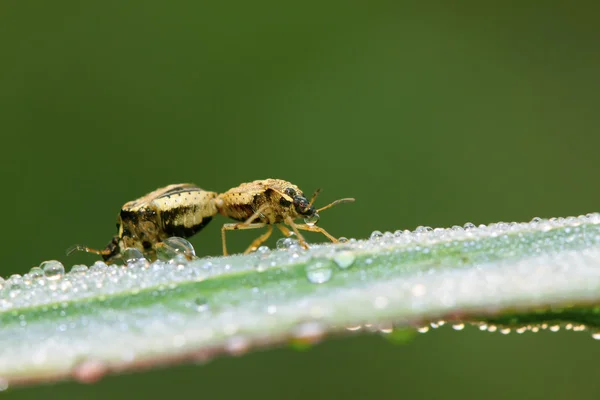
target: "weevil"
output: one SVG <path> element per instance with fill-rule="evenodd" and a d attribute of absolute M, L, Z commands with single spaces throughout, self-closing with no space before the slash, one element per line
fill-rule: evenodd
<path fill-rule="evenodd" d="M 227 230 L 239 230 L 254 229 L 266 227 L 267 231 L 252 242 L 243 254 L 246 254 L 255 250 L 271 236 L 274 224 L 287 238 L 293 234 L 285 225 L 289 226 L 298 239 L 299 244 L 304 248 L 308 248 L 306 241 L 299 231 L 302 230 L 321 233 L 336 244 L 338 240 L 316 224 L 319 218 L 319 212 L 342 202 L 353 202 L 354 198 L 346 198 L 337 200 L 324 207 L 315 210 L 313 204 L 319 192 L 317 189 L 309 202 L 297 186 L 287 181 L 279 179 L 264 179 L 242 184 L 216 196 L 214 201 L 217 210 L 220 214 L 240 222 L 224 224 L 221 230 L 223 253 L 227 256 L 226 235 Z M 298 224 L 293 221 L 300 218 L 304 218 L 306 223 Z"/>
<path fill-rule="evenodd" d="M 166 238 L 176 236 L 187 238 L 192 236 L 209 223 L 217 213 L 238 221 L 238 223 L 228 223 L 223 225 L 221 230 L 224 255 L 228 255 L 226 243 L 226 231 L 253 229 L 267 227 L 267 232 L 256 238 L 246 250 L 245 254 L 255 250 L 270 237 L 274 224 L 287 238 L 294 233 L 302 247 L 309 248 L 300 230 L 322 233 L 336 244 L 338 240 L 316 224 L 319 218 L 319 212 L 342 202 L 353 202 L 354 198 L 342 198 L 316 210 L 313 204 L 320 190 L 317 190 L 309 202 L 297 185 L 280 179 L 264 179 L 242 184 L 221 194 L 204 190 L 192 184 L 174 184 L 156 190 L 136 200 L 126 203 L 122 208 L 117 218 L 117 233 L 102 251 L 80 245 L 73 246 L 66 252 L 83 251 L 101 255 L 106 263 L 112 263 L 119 259 L 123 250 L 127 248 L 135 248 L 151 259 L 156 259 L 156 250 Z M 305 224 L 298 224 L 293 221 L 299 218 L 305 218 Z M 291 227 L 291 232 L 285 225 Z"/>
<path fill-rule="evenodd" d="M 217 213 L 214 200 L 217 196 L 216 192 L 206 191 L 192 184 L 173 184 L 156 190 L 136 200 L 130 201 L 123 205 L 117 219 L 117 233 L 102 251 L 79 245 L 74 246 L 68 250 L 67 255 L 77 251 L 83 251 L 101 255 L 106 263 L 112 263 L 120 258 L 122 251 L 127 248 L 135 248 L 139 250 L 150 259 L 156 259 L 156 249 L 165 238 L 176 236 L 187 238 L 192 236 L 208 224 Z"/>

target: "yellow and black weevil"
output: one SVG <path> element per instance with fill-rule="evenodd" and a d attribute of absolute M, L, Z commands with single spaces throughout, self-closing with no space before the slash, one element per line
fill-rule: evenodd
<path fill-rule="evenodd" d="M 136 200 L 128 202 L 123 205 L 117 219 L 117 233 L 102 251 L 79 245 L 74 246 L 68 250 L 67 255 L 77 250 L 101 255 L 107 263 L 111 263 L 120 258 L 122 251 L 127 248 L 136 248 L 151 259 L 156 258 L 156 246 L 168 237 L 176 236 L 186 238 L 192 236 L 209 223 L 217 212 L 214 203 L 217 193 L 206 191 L 192 184 L 174 184 L 158 189 Z"/>
<path fill-rule="evenodd" d="M 68 254 L 78 250 L 101 255 L 108 264 L 120 258 L 123 250 L 127 248 L 135 248 L 151 259 L 156 258 L 156 249 L 165 238 L 176 236 L 186 238 L 191 237 L 209 223 L 217 213 L 240 222 L 224 224 L 222 228 L 222 242 L 224 255 L 228 255 L 226 243 L 226 231 L 252 229 L 267 227 L 267 231 L 251 243 L 244 253 L 256 250 L 271 235 L 273 225 L 277 226 L 287 238 L 295 233 L 301 246 L 309 248 L 299 230 L 322 233 L 336 244 L 338 240 L 316 224 L 319 219 L 319 212 L 342 202 L 353 202 L 353 198 L 340 199 L 316 210 L 313 204 L 319 192 L 317 189 L 309 202 L 298 187 L 285 180 L 271 178 L 244 183 L 221 194 L 204 190 L 192 184 L 174 184 L 154 191 L 139 199 L 126 203 L 122 208 L 117 219 L 117 234 L 102 251 L 79 245 L 74 246 L 68 250 Z M 298 224 L 293 221 L 303 217 L 306 223 Z M 291 232 L 285 225 L 291 227 Z"/>
<path fill-rule="evenodd" d="M 267 231 L 251 243 L 244 253 L 248 253 L 257 249 L 271 234 L 273 225 L 277 226 L 286 237 L 291 236 L 291 232 L 284 225 L 288 225 L 297 237 L 301 246 L 308 248 L 306 241 L 298 230 L 302 230 L 322 233 L 336 244 L 338 240 L 322 228 L 316 225 L 319 219 L 319 212 L 342 202 L 351 202 L 355 200 L 351 198 L 341 199 L 316 210 L 313 205 L 319 190 L 315 192 L 311 200 L 307 200 L 303 193 L 296 185 L 284 180 L 271 178 L 242 184 L 219 195 L 214 199 L 218 213 L 241 222 L 224 224 L 222 228 L 222 237 L 223 253 L 227 256 L 226 237 L 226 231 L 267 227 Z M 304 218 L 306 223 L 298 224 L 293 221 L 300 218 Z"/>

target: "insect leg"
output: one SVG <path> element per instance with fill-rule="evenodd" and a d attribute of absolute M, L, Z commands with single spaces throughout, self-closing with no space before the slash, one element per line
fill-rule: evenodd
<path fill-rule="evenodd" d="M 248 218 L 248 219 L 241 223 L 235 224 L 239 226 L 251 224 L 253 221 L 260 217 L 263 212 L 268 208 L 271 206 L 267 204 L 265 204 L 255 211 L 253 215 Z"/>
<path fill-rule="evenodd" d="M 69 248 L 66 250 L 67 257 L 75 252 L 80 251 L 91 253 L 99 255 L 109 255 L 111 254 L 111 250 L 107 248 L 103 250 L 98 250 L 87 247 L 83 245 L 75 245 Z"/>
<path fill-rule="evenodd" d="M 322 228 L 318 226 L 314 225 L 312 226 L 304 224 L 300 224 L 296 225 L 297 229 L 309 231 L 313 232 L 317 232 L 321 233 L 331 240 L 334 243 L 338 243 L 338 240 Z"/>
<path fill-rule="evenodd" d="M 298 227 L 290 217 L 285 218 L 285 223 L 290 226 L 296 235 L 298 239 L 299 244 L 305 249 L 308 249 L 309 247 L 304 238 L 300 233 L 298 229 Z"/>
<path fill-rule="evenodd" d="M 246 221 L 239 223 L 234 223 L 224 224 L 222 228 L 222 239 L 223 251 L 224 255 L 228 255 L 226 244 L 226 230 L 252 229 L 259 228 L 265 226 L 265 223 L 251 223 L 255 220 L 260 217 L 262 213 L 270 206 L 268 205 L 264 205 L 254 212 Z M 261 243 L 269 237 L 270 233 L 261 242 Z"/>
<path fill-rule="evenodd" d="M 277 228 L 281 231 L 284 236 L 289 237 L 293 234 L 288 228 L 283 225 L 279 224 L 276 224 Z"/>
<path fill-rule="evenodd" d="M 222 236 L 223 252 L 226 257 L 228 254 L 226 246 L 226 231 L 231 230 L 239 230 L 254 229 L 261 228 L 267 225 L 266 223 L 252 223 L 248 224 L 244 222 L 245 223 L 230 223 L 222 225 Z M 263 242 L 268 238 L 272 231 L 272 227 L 269 225 L 269 230 L 265 238 L 260 241 L 259 244 Z M 258 239 L 253 242 L 249 249 L 245 250 L 248 252 L 256 242 L 260 240 L 265 235 L 261 235 Z"/>
<path fill-rule="evenodd" d="M 273 229 L 272 225 L 268 224 L 267 226 L 266 224 L 267 230 L 267 232 L 266 232 L 253 241 L 249 247 L 244 251 L 244 254 L 247 254 L 258 249 L 258 247 L 268 239 L 272 233 Z M 264 224 L 260 224 L 258 225 L 262 225 Z"/>

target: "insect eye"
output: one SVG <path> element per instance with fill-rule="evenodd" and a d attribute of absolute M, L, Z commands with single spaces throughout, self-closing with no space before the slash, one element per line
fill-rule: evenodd
<path fill-rule="evenodd" d="M 302 197 L 298 196 L 297 195 L 294 199 L 294 203 L 299 207 L 303 209 L 304 207 L 305 209 L 308 204 L 308 203 L 306 199 Z"/>
<path fill-rule="evenodd" d="M 291 197 L 297 196 L 296 195 L 296 191 L 292 188 L 289 188 L 285 189 L 284 193 Z"/>

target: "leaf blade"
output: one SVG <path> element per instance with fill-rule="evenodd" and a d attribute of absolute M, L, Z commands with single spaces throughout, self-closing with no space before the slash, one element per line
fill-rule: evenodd
<path fill-rule="evenodd" d="M 0 293 L 0 378 L 12 384 L 70 378 L 91 381 L 110 371 L 134 369 L 183 360 L 210 359 L 220 354 L 240 354 L 255 347 L 270 347 L 292 341 L 311 343 L 326 335 L 350 332 L 345 328 L 368 325 L 371 330 L 422 326 L 432 321 L 449 319 L 461 323 L 480 322 L 490 326 L 521 327 L 563 322 L 597 328 L 600 324 L 596 305 L 600 304 L 600 216 L 594 214 L 582 217 L 518 224 L 494 224 L 487 227 L 442 230 L 418 229 L 414 232 L 378 235 L 369 240 L 313 247 L 308 252 L 298 248 L 257 254 L 196 260 L 188 264 L 158 262 L 147 267 L 109 267 L 98 263 L 85 273 L 71 273 L 61 277 L 8 279 Z"/>

